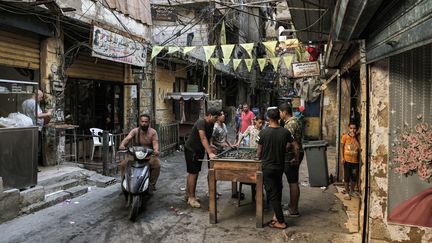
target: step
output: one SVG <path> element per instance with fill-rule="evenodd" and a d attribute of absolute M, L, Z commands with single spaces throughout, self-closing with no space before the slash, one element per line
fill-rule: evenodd
<path fill-rule="evenodd" d="M 104 188 L 113 184 L 116 182 L 116 179 L 112 177 L 105 176 L 98 174 L 94 174 L 87 179 L 88 184 L 93 185 L 97 185 L 95 186 Z"/>
<path fill-rule="evenodd" d="M 88 186 L 78 186 L 71 188 L 64 191 L 70 194 L 71 198 L 74 198 L 82 195 L 88 192 Z"/>
<path fill-rule="evenodd" d="M 58 182 L 54 184 L 49 185 L 44 187 L 45 191 L 45 195 L 50 194 L 54 192 L 68 189 L 79 185 L 80 181 L 77 179 L 70 179 L 64 181 Z"/>

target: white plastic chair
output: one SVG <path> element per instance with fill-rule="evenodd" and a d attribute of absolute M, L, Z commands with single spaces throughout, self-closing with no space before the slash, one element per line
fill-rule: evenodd
<path fill-rule="evenodd" d="M 93 146 L 92 151 L 91 160 L 93 160 L 95 149 L 95 147 L 102 147 L 103 142 L 102 137 L 103 130 L 98 128 L 90 128 L 90 131 L 93 137 Z M 108 146 L 111 147 L 112 147 L 113 158 L 115 155 L 115 145 L 113 137 L 113 134 L 109 133 L 108 139 L 109 137 Z"/>

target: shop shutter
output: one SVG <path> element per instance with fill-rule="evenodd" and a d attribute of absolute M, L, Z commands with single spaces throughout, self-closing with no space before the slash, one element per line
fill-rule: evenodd
<path fill-rule="evenodd" d="M 124 82 L 124 64 L 101 59 L 92 57 L 88 54 L 81 53 L 78 57 L 73 63 L 66 71 L 67 76 L 71 78 L 77 78 L 107 81 Z"/>
<path fill-rule="evenodd" d="M 40 41 L 39 36 L 35 34 L 31 34 L 25 31 L 20 31 L 19 33 L 14 31 L 4 29 L 0 29 L 0 65 L 4 65 L 14 67 L 33 69 L 39 69 L 40 61 Z"/>

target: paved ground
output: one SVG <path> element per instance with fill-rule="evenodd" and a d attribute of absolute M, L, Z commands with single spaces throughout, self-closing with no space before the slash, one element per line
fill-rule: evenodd
<path fill-rule="evenodd" d="M 30 215 L 24 216 L 0 225 L 0 242 L 154 242 L 316 242 L 349 242 L 348 238 L 353 237 L 344 226 L 347 217 L 342 204 L 334 195 L 335 189 L 332 185 L 326 190 L 308 187 L 306 181 L 307 170 L 306 163 L 302 162 L 301 211 L 302 217 L 287 220 L 290 227 L 284 231 L 269 228 L 255 229 L 254 205 L 250 201 L 250 190 L 247 185 L 244 190 L 247 198 L 239 209 L 235 205 L 235 201 L 231 199 L 230 182 L 218 182 L 218 190 L 222 195 L 218 202 L 219 216 L 220 223 L 213 225 L 209 224 L 206 174 L 207 165 L 203 163 L 203 171 L 199 179 L 198 194 L 202 201 L 203 208 L 199 209 L 191 209 L 182 201 L 183 189 L 185 182 L 185 164 L 182 152 L 175 152 L 171 157 L 162 158 L 162 169 L 157 192 L 149 201 L 146 210 L 135 223 L 129 222 L 127 218 L 128 211 L 124 209 L 124 199 L 120 194 L 120 184 L 101 189 L 92 187 L 91 191 L 85 195 L 72 200 L 69 204 L 63 203 Z M 267 210 L 265 214 L 265 221 L 270 220 L 272 212 Z M 284 202 L 288 201 L 288 191 L 284 188 Z"/>

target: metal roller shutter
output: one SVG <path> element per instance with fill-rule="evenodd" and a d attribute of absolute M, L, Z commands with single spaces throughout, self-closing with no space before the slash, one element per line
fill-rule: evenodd
<path fill-rule="evenodd" d="M 123 82 L 124 80 L 124 64 L 105 60 L 92 57 L 88 54 L 81 53 L 71 66 L 67 69 L 66 73 L 68 77 L 75 78 L 98 80 L 108 81 Z"/>
<path fill-rule="evenodd" d="M 40 63 L 40 40 L 38 35 L 34 34 L 34 35 L 27 32 L 17 33 L 16 32 L 4 29 L 0 29 L 0 64 L 3 65 L 14 67 L 33 69 L 39 69 Z"/>

